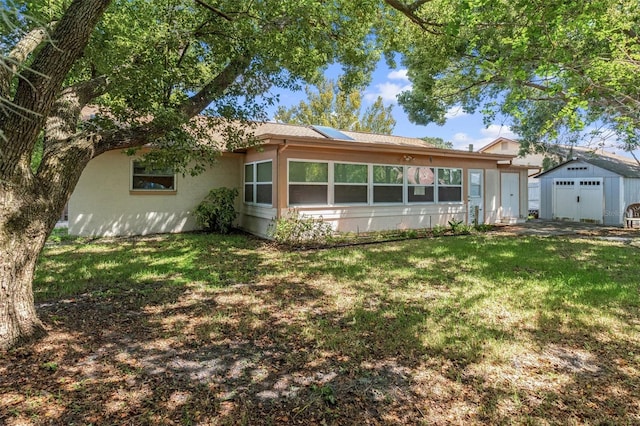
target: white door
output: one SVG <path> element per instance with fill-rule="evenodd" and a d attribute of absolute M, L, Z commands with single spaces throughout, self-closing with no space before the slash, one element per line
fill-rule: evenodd
<path fill-rule="evenodd" d="M 517 218 L 520 216 L 519 207 L 519 174 L 515 173 L 501 173 L 501 195 L 502 217 Z"/>
<path fill-rule="evenodd" d="M 578 203 L 578 220 L 584 222 L 599 223 L 603 222 L 604 199 L 602 179 L 593 179 L 580 179 L 577 186 L 580 189 L 577 201 Z"/>
<path fill-rule="evenodd" d="M 473 224 L 480 224 L 484 223 L 484 202 L 483 179 L 483 171 L 478 169 L 470 169 L 469 172 L 468 201 L 468 223 Z"/>
<path fill-rule="evenodd" d="M 553 218 L 556 219 L 572 221 L 577 221 L 578 215 L 576 197 L 578 196 L 578 192 L 576 189 L 576 179 L 554 179 L 553 207 L 554 206 Z"/>
<path fill-rule="evenodd" d="M 601 178 L 568 178 L 566 179 L 554 179 L 553 192 L 553 218 L 556 219 L 581 222 L 603 223 L 604 198 L 603 183 Z"/>

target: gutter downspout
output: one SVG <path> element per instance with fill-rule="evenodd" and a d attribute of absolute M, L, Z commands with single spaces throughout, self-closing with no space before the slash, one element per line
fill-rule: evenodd
<path fill-rule="evenodd" d="M 277 190 L 276 191 L 276 220 L 281 219 L 281 214 L 280 203 L 281 193 L 279 190 L 281 182 L 281 173 L 279 173 L 280 167 L 281 154 L 289 147 L 288 140 L 284 139 L 283 143 L 277 148 L 276 160 L 277 168 L 276 167 L 277 173 L 276 186 Z"/>

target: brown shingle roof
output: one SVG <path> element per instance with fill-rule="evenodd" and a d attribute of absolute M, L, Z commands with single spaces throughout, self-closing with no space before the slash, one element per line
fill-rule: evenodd
<path fill-rule="evenodd" d="M 328 137 L 316 130 L 311 126 L 296 125 L 268 122 L 258 124 L 253 133 L 258 137 L 271 136 L 276 136 L 284 138 L 293 138 L 297 137 L 308 138 L 312 138 L 322 140 L 347 140 Z M 395 145 L 402 146 L 423 147 L 421 148 L 432 147 L 429 143 L 417 138 L 404 137 L 391 135 L 385 135 L 370 133 L 339 130 L 339 132 L 349 137 L 355 142 Z"/>

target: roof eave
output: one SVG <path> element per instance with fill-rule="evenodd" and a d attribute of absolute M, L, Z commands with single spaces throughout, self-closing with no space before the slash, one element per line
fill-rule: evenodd
<path fill-rule="evenodd" d="M 392 144 L 377 143 L 353 141 L 345 141 L 333 139 L 329 140 L 322 138 L 311 138 L 299 137 L 292 139 L 282 135 L 264 134 L 258 138 L 267 144 L 278 145 L 285 143 L 290 146 L 298 146 L 310 148 L 335 149 L 343 149 L 357 151 L 371 151 L 420 155 L 445 156 L 457 158 L 468 158 L 492 160 L 498 161 L 503 160 L 509 161 L 516 157 L 513 155 L 484 153 L 438 148 L 431 146 L 419 147 L 414 145 Z"/>

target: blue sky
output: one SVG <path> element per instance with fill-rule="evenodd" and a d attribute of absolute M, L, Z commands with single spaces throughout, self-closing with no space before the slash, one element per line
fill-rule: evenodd
<path fill-rule="evenodd" d="M 373 103 L 378 96 L 382 97 L 386 105 L 394 105 L 393 114 L 397 123 L 393 132 L 394 135 L 413 137 L 439 137 L 445 140 L 453 142 L 455 149 L 467 149 L 469 144 L 473 144 L 475 151 L 499 137 L 517 138 L 515 134 L 510 131 L 509 127 L 497 122 L 485 127 L 481 114 L 464 114 L 459 107 L 449 111 L 447 122 L 442 126 L 435 125 L 421 126 L 409 122 L 407 115 L 397 103 L 396 97 L 398 93 L 412 88 L 406 74 L 406 69 L 389 69 L 384 60 L 378 63 L 377 68 L 372 77 L 372 82 L 363 93 L 363 109 Z M 302 92 L 281 91 L 279 105 L 289 107 L 297 104 L 307 96 Z M 341 69 L 337 66 L 331 66 L 324 75 L 329 79 L 336 80 Z M 274 107 L 269 118 L 273 118 Z"/>

